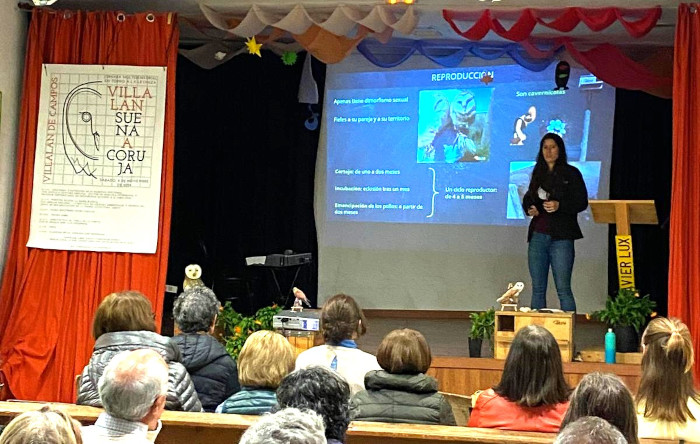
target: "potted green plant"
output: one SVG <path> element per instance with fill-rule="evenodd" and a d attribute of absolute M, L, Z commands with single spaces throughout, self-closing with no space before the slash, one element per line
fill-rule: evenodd
<path fill-rule="evenodd" d="M 224 344 L 228 353 L 236 360 L 247 338 L 254 332 L 260 330 L 273 330 L 273 317 L 281 311 L 281 307 L 275 305 L 261 308 L 252 316 L 247 317 L 235 311 L 231 306 L 230 302 L 226 302 L 220 311 L 217 320 L 217 336 Z"/>
<path fill-rule="evenodd" d="M 609 327 L 613 328 L 616 335 L 616 350 L 619 352 L 636 352 L 639 347 L 639 342 L 638 335 L 647 322 L 648 318 L 655 316 L 654 309 L 656 306 L 656 302 L 651 300 L 648 294 L 641 297 L 637 289 L 629 288 L 624 288 L 619 290 L 616 296 L 607 298 L 605 308 L 602 310 L 596 311 L 591 314 L 592 317 L 606 323 Z"/>
<path fill-rule="evenodd" d="M 469 353 L 470 357 L 481 357 L 481 349 L 483 340 L 489 340 L 493 337 L 495 325 L 495 310 L 493 307 L 485 311 L 472 313 L 469 316 L 471 322 L 471 326 L 469 336 Z"/>

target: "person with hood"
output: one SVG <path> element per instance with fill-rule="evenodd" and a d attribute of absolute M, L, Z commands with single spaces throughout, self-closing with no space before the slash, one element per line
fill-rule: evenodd
<path fill-rule="evenodd" d="M 214 412 L 217 406 L 240 389 L 236 364 L 223 345 L 212 336 L 217 320 L 220 304 L 214 292 L 205 286 L 197 286 L 180 294 L 174 303 L 173 311 L 175 322 L 181 333 L 172 338 L 182 352 L 182 362 L 190 375 L 203 407 L 206 412 Z"/>
<path fill-rule="evenodd" d="M 137 291 L 123 291 L 109 295 L 100 303 L 93 320 L 93 335 L 96 341 L 90 361 L 85 367 L 80 377 L 76 404 L 98 407 L 102 407 L 98 391 L 98 382 L 110 360 L 120 352 L 142 349 L 152 349 L 159 353 L 167 363 L 169 370 L 168 387 L 165 406 L 167 410 L 202 412 L 202 407 L 193 383 L 187 371 L 181 362 L 181 354 L 179 348 L 167 337 L 162 336 L 155 332 L 156 328 L 151 303 L 143 294 Z"/>

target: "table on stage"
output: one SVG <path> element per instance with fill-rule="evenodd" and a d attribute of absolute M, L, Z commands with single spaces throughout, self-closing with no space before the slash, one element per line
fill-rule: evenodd
<path fill-rule="evenodd" d="M 440 391 L 468 395 L 472 395 L 475 391 L 486 389 L 495 385 L 500 381 L 505 361 L 498 359 L 458 357 L 434 357 L 430 369 L 426 373 L 438 379 Z M 596 371 L 616 374 L 622 379 L 630 390 L 634 394 L 638 388 L 641 371 L 640 365 L 632 364 L 609 364 L 594 362 L 564 362 L 563 367 L 565 378 L 571 387 L 575 387 L 585 374 Z"/>

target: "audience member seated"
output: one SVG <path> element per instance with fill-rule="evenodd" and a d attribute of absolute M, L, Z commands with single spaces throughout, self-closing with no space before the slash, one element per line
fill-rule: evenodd
<path fill-rule="evenodd" d="M 80 423 L 73 419 L 67 414 L 59 410 L 54 409 L 48 406 L 44 406 L 40 410 L 27 412 L 15 417 L 0 433 L 0 444 L 83 444 L 80 429 Z"/>
<path fill-rule="evenodd" d="M 238 357 L 238 373 L 241 390 L 232 395 L 216 408 L 216 412 L 221 413 L 258 415 L 268 412 L 277 404 L 277 400 L 275 391 L 284 377 L 288 375 L 294 368 L 295 356 L 294 348 L 285 337 L 276 332 L 263 330 L 251 334 L 247 339 Z"/>
<path fill-rule="evenodd" d="M 364 389 L 364 378 L 368 371 L 381 369 L 374 356 L 358 349 L 355 340 L 366 333 L 367 322 L 361 309 L 355 300 L 347 295 L 339 294 L 328 299 L 322 307 L 320 326 L 326 344 L 306 350 L 299 355 L 296 361 L 296 368 L 299 369 L 314 365 L 325 367 L 335 371 L 348 382 L 352 395 Z"/>
<path fill-rule="evenodd" d="M 527 326 L 518 331 L 514 338 L 507 356 L 502 376 L 498 385 L 479 394 L 474 406 L 468 425 L 472 427 L 482 427 L 509 430 L 544 432 L 557 432 L 568 406 L 568 398 L 571 392 L 564 378 L 560 351 L 556 341 L 550 332 L 540 326 Z"/>
<path fill-rule="evenodd" d="M 323 444 L 327 443 L 324 433 L 323 418 L 313 411 L 304 411 L 294 408 L 286 408 L 273 414 L 266 414 L 248 428 L 241 438 L 238 444 Z"/>
<path fill-rule="evenodd" d="M 325 435 L 329 444 L 342 444 L 345 440 L 345 434 L 350 421 L 349 410 L 350 391 L 347 382 L 334 372 L 319 366 L 314 366 L 294 371 L 283 380 L 277 390 L 277 398 L 280 408 L 292 407 L 304 410 L 311 410 L 322 415 L 325 427 Z"/>
<path fill-rule="evenodd" d="M 605 374 L 594 372 L 584 376 L 570 397 L 570 403 L 561 425 L 562 430 L 570 423 L 582 417 L 593 416 L 604 419 L 614 426 L 622 433 L 629 444 L 639 444 L 637 433 L 637 421 L 634 402 L 628 389 L 620 379 L 615 374 Z"/>
<path fill-rule="evenodd" d="M 166 402 L 166 410 L 202 411 L 201 405 L 190 376 L 181 362 L 181 354 L 179 348 L 168 338 L 155 333 L 156 328 L 151 305 L 144 295 L 136 291 L 125 291 L 108 295 L 100 304 L 95 314 L 93 322 L 93 335 L 96 341 L 90 361 L 81 374 L 78 392 L 77 404 L 101 407 L 97 385 L 105 367 L 118 352 L 142 349 L 152 349 L 158 352 L 169 365 L 168 395 Z"/>
<path fill-rule="evenodd" d="M 567 425 L 560 433 L 555 440 L 553 444 L 627 444 L 625 438 L 619 430 L 604 419 L 597 417 L 582 417 Z"/>
<path fill-rule="evenodd" d="M 238 391 L 239 387 L 237 368 L 235 362 L 227 352 L 224 346 L 211 335 L 214 331 L 220 304 L 213 291 L 206 287 L 199 286 L 184 292 L 175 300 L 173 312 L 176 325 L 182 333 L 172 338 L 182 352 L 182 362 L 189 373 L 203 407 L 205 411 L 213 412 L 219 404 Z"/>
<path fill-rule="evenodd" d="M 165 408 L 169 375 L 168 366 L 161 356 L 154 350 L 147 349 L 118 353 L 110 362 L 105 369 L 99 381 L 99 395 L 105 411 L 101 413 L 94 425 L 82 428 L 83 438 L 86 444 L 113 442 L 141 444 L 151 444 L 161 428 L 160 418 Z"/>
<path fill-rule="evenodd" d="M 687 326 L 676 319 L 656 318 L 651 321 L 644 332 L 642 338 L 643 356 L 641 365 L 642 369 L 639 388 L 636 396 L 640 438 L 695 440 L 700 439 L 700 396 L 694 387 L 692 372 L 694 361 L 694 352 L 690 333 Z"/>
<path fill-rule="evenodd" d="M 369 371 L 365 377 L 365 390 L 356 394 L 351 401 L 352 416 L 353 420 L 401 423 L 456 425 L 450 404 L 438 391 L 437 380 L 424 374 L 431 365 L 431 353 L 427 342 L 420 332 L 409 329 L 393 330 L 386 335 L 378 348 L 377 359 L 382 370 Z"/>

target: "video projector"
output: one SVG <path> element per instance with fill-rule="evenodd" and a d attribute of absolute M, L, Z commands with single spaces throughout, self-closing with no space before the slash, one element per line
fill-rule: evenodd
<path fill-rule="evenodd" d="M 319 310 L 312 310 L 297 312 L 289 310 L 283 310 L 273 317 L 273 328 L 278 329 L 310 331 L 319 331 L 320 327 Z"/>

